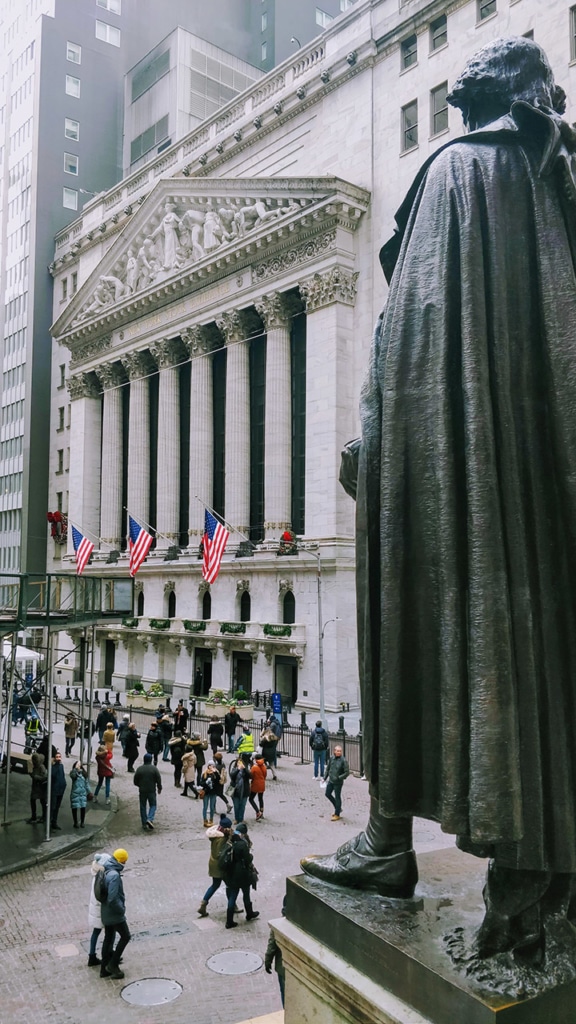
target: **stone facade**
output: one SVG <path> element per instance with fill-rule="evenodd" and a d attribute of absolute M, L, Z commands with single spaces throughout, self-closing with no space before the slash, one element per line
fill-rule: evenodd
<path fill-rule="evenodd" d="M 374 321 L 386 297 L 377 251 L 393 229 L 393 214 L 418 167 L 434 149 L 462 131 L 458 111 L 434 121 L 436 89 L 455 78 L 468 54 L 497 35 L 533 32 L 548 52 L 560 84 L 576 96 L 575 71 L 566 58 L 570 51 L 568 9 L 558 0 L 544 6 L 537 0 L 498 0 L 494 15 L 480 20 L 476 1 L 366 0 L 353 6 L 333 28 L 145 169 L 100 198 L 57 239 L 52 271 L 56 280 L 76 268 L 82 286 L 54 323 L 54 422 L 62 397 L 62 369 L 67 379 L 70 405 L 69 520 L 97 543 L 92 565 L 127 574 L 126 512 L 158 529 L 157 543 L 139 572 L 134 619 L 120 629 L 99 628 L 96 664 L 101 684 L 162 681 L 177 697 L 188 693 L 198 666 L 207 685 L 229 691 L 242 684 L 256 690 L 279 689 L 300 706 L 319 706 L 319 643 L 323 643 L 326 708 L 337 711 L 342 700 L 357 705 L 354 578 L 354 508 L 337 481 L 341 447 L 358 433 L 358 398 Z M 203 531 L 204 504 L 219 506 L 232 532 L 218 580 L 208 589 L 202 580 L 198 549 Z M 281 544 L 282 532 L 293 527 L 296 454 L 302 464 L 302 524 L 294 545 Z M 418 143 L 403 151 L 402 109 L 418 103 Z M 54 547 L 52 567 L 73 569 L 72 552 Z M 299 324 L 304 366 L 294 361 L 294 324 Z M 416 59 L 405 66 L 405 40 L 416 36 Z M 53 493 L 66 486 L 57 470 L 53 444 Z M 446 40 L 432 31 L 446 15 Z"/>

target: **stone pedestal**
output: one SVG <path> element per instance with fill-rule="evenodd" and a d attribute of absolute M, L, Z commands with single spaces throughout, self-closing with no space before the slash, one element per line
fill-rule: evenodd
<path fill-rule="evenodd" d="M 522 997 L 517 991 L 495 993 L 483 985 L 479 976 L 470 976 L 454 965 L 446 949 L 446 938 L 459 926 L 470 937 L 483 919 L 482 888 L 486 864 L 452 849 L 419 856 L 420 881 L 413 901 L 396 901 L 348 889 L 340 890 L 303 875 L 288 879 L 286 918 L 272 922 L 286 968 L 285 1024 L 426 1024 L 573 1024 L 576 982 Z"/>

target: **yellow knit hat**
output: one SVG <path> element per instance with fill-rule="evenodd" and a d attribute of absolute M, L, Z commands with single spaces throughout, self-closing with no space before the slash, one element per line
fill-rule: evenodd
<path fill-rule="evenodd" d="M 114 859 L 121 863 L 125 863 L 129 857 L 128 853 L 124 848 L 120 848 L 115 850 L 113 854 Z"/>

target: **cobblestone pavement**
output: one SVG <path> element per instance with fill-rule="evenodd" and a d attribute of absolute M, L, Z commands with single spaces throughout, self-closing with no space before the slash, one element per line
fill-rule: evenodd
<path fill-rule="evenodd" d="M 84 845 L 44 864 L 36 865 L 0 879 L 0 950 L 2 977 L 0 988 L 0 1024 L 14 1024 L 34 1017 L 46 1024 L 153 1024 L 233 1024 L 280 1009 L 276 974 L 267 975 L 262 967 L 253 974 L 225 976 L 214 973 L 205 964 L 212 954 L 230 949 L 264 955 L 269 932 L 268 920 L 279 917 L 287 875 L 299 873 L 299 858 L 309 852 L 329 852 L 364 826 L 368 807 L 367 783 L 351 776 L 344 785 L 343 821 L 330 822 L 332 808 L 312 775 L 312 768 L 283 756 L 279 762 L 278 781 L 269 780 L 265 796 L 265 817 L 257 823 L 249 806 L 246 815 L 260 878 L 253 902 L 261 917 L 249 924 L 239 915 L 240 926 L 232 932 L 224 930 L 225 898 L 222 888 L 211 901 L 208 918 L 198 918 L 196 911 L 207 884 L 208 843 L 202 825 L 202 802 L 183 798 L 174 785 L 171 764 L 159 763 L 164 783 L 153 834 L 141 832 L 137 792 L 118 752 L 119 772 L 113 783 L 119 808 L 102 831 L 88 835 Z M 124 954 L 125 981 L 101 980 L 98 970 L 86 967 L 88 935 L 87 912 L 93 853 L 103 849 L 112 851 L 122 845 L 130 855 L 124 874 L 128 921 L 134 938 Z M 128 983 L 145 978 L 175 979 L 184 989 L 178 999 L 162 1006 L 140 1008 L 126 1004 L 120 993 Z M 416 848 L 422 851 L 454 845 L 432 822 L 416 822 Z"/>

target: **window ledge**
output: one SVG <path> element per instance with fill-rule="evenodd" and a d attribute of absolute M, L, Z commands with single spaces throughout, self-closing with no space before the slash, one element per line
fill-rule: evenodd
<path fill-rule="evenodd" d="M 435 56 L 436 54 L 445 50 L 448 48 L 448 42 L 447 42 L 435 48 L 430 50 L 428 54 L 429 58 Z"/>
<path fill-rule="evenodd" d="M 410 72 L 419 66 L 419 62 L 418 60 L 415 62 L 407 67 L 402 67 L 400 70 L 400 75 L 402 76 L 409 73 Z"/>
<path fill-rule="evenodd" d="M 493 20 L 498 17 L 498 11 L 496 10 L 491 14 L 484 18 L 476 21 L 476 28 L 478 28 Z"/>

